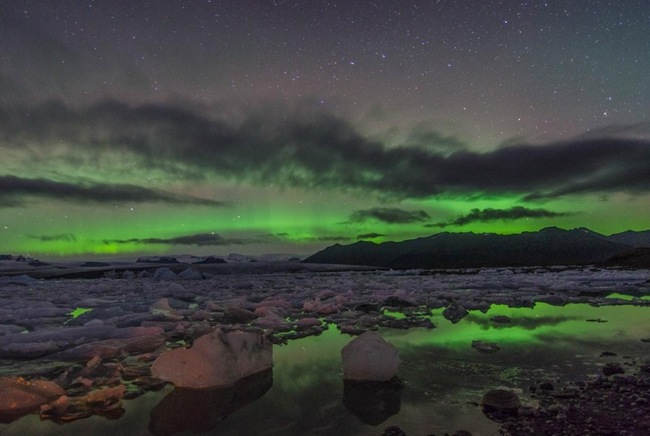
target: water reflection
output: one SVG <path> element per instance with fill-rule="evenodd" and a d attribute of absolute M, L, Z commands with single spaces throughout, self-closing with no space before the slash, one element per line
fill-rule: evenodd
<path fill-rule="evenodd" d="M 231 414 L 263 396 L 271 387 L 273 383 L 273 373 L 271 368 L 240 380 L 232 386 L 209 389 L 176 388 L 151 410 L 149 429 L 155 436 L 164 436 L 189 431 L 196 433 L 210 431 L 216 429 L 219 423 Z"/>
<path fill-rule="evenodd" d="M 431 317 L 436 329 L 380 330 L 383 337 L 398 348 L 402 362 L 398 374 L 405 384 L 402 390 L 383 387 L 371 389 L 351 386 L 343 382 L 340 350 L 352 337 L 340 334 L 333 325 L 321 335 L 292 341 L 286 345 L 274 347 L 274 371 L 227 390 L 192 392 L 179 390 L 150 393 L 133 401 L 125 401 L 126 416 L 116 421 L 93 417 L 61 426 L 48 422 L 40 422 L 37 415 L 29 415 L 10 424 L 0 424 L 0 434 L 14 436 L 29 434 L 64 435 L 162 435 L 193 432 L 224 435 L 303 435 L 308 434 L 377 435 L 388 426 L 398 426 L 411 435 L 454 433 L 464 429 L 475 435 L 499 435 L 499 426 L 484 416 L 479 404 L 484 393 L 501 386 L 519 391 L 523 403 L 530 401 L 526 395 L 530 386 L 543 381 L 579 380 L 590 374 L 599 374 L 603 365 L 610 362 L 625 363 L 626 359 L 646 359 L 650 345 L 640 340 L 650 337 L 648 326 L 648 307 L 621 306 L 595 307 L 583 303 L 559 307 L 539 303 L 533 308 L 513 308 L 495 305 L 485 314 L 475 311 L 456 324 L 451 324 L 436 310 Z M 502 349 L 492 354 L 481 354 L 470 346 L 473 340 L 498 343 Z M 498 325 L 489 320 L 498 314 L 512 318 L 511 324 Z M 615 352 L 618 356 L 600 357 L 605 350 Z M 608 322 L 586 322 L 590 319 L 600 319 Z"/>
<path fill-rule="evenodd" d="M 399 413 L 401 406 L 401 391 L 404 384 L 397 378 L 395 377 L 387 382 L 376 382 L 344 380 L 343 403 L 346 408 L 364 423 L 375 426 L 384 422 L 391 416 Z"/>

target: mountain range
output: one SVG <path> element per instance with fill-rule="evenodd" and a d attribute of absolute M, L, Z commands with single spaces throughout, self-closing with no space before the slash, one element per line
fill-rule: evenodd
<path fill-rule="evenodd" d="M 586 228 L 566 230 L 555 227 L 549 227 L 538 231 L 507 235 L 488 233 L 453 233 L 445 232 L 426 237 L 396 242 L 375 243 L 366 241 L 361 241 L 348 245 L 335 244 L 306 258 L 303 262 L 355 265 L 368 265 L 401 269 L 410 268 L 449 268 L 503 266 L 534 266 L 604 264 L 611 259 L 626 258 L 636 252 L 647 255 L 647 250 L 637 250 L 641 247 L 650 247 L 650 230 L 642 231 L 628 231 L 608 236 L 600 234 Z"/>

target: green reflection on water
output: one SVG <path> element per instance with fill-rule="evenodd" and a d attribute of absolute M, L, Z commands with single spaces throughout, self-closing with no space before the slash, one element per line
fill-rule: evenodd
<path fill-rule="evenodd" d="M 390 425 L 400 426 L 409 434 L 442 434 L 464 429 L 475 435 L 498 435 L 498 425 L 486 418 L 476 404 L 487 390 L 502 386 L 518 390 L 525 404 L 527 387 L 541 380 L 577 379 L 599 373 L 599 367 L 623 356 L 646 357 L 650 346 L 639 339 L 650 337 L 649 307 L 615 306 L 596 307 L 585 304 L 573 304 L 560 307 L 539 303 L 533 308 L 510 308 L 504 305 L 493 305 L 487 313 L 474 311 L 454 325 L 442 316 L 443 309 L 433 310 L 431 318 L 438 328 L 405 330 L 383 329 L 379 332 L 399 349 L 402 362 L 398 375 L 404 382 L 399 413 L 376 426 L 365 424 L 343 405 L 343 388 L 340 349 L 353 338 L 342 334 L 331 324 L 321 335 L 291 341 L 286 345 L 274 346 L 273 387 L 259 399 L 238 410 L 219 423 L 209 434 L 230 435 L 253 434 L 282 435 L 326 434 L 349 435 L 376 435 Z M 61 426 L 46 422 L 39 424 L 36 416 L 27 417 L 9 425 L 0 426 L 0 433 L 9 435 L 30 434 L 145 434 L 151 410 L 171 389 L 125 402 L 127 414 L 116 422 L 97 417 Z M 482 354 L 470 347 L 473 340 L 499 343 L 501 350 L 492 354 Z M 499 324 L 490 319 L 498 314 L 511 318 L 511 323 Z M 600 357 L 604 350 L 617 352 L 619 357 Z"/>
<path fill-rule="evenodd" d="M 73 319 L 76 318 L 85 313 L 92 311 L 92 308 L 85 308 L 77 307 L 72 311 L 66 314 L 72 317 Z"/>
<path fill-rule="evenodd" d="M 578 338 L 582 340 L 601 341 L 612 337 L 615 331 L 615 340 L 637 340 L 649 334 L 647 325 L 648 315 L 647 308 L 632 306 L 606 306 L 596 307 L 586 304 L 572 304 L 560 307 L 538 302 L 534 308 L 512 308 L 505 305 L 493 305 L 485 314 L 474 310 L 457 324 L 453 325 L 442 316 L 443 308 L 432 311 L 431 319 L 437 328 L 433 330 L 413 329 L 406 334 L 401 331 L 388 331 L 383 334 L 396 344 L 401 343 L 405 346 L 433 345 L 438 347 L 465 348 L 474 340 L 478 340 L 508 344 L 542 344 L 552 337 L 554 341 L 563 341 Z M 498 315 L 502 315 L 511 318 L 511 323 L 497 323 L 490 319 Z M 587 320 L 598 320 L 607 322 L 591 322 Z"/>
<path fill-rule="evenodd" d="M 647 301 L 650 301 L 650 295 L 646 295 L 638 297 L 631 295 L 619 293 L 612 293 L 608 295 L 607 294 L 606 298 L 614 299 L 618 299 L 628 301 L 632 301 L 636 299 Z"/>

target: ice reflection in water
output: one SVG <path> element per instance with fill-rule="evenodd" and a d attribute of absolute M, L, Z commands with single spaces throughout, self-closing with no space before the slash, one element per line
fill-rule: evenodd
<path fill-rule="evenodd" d="M 389 425 L 398 425 L 410 435 L 451 433 L 464 428 L 476 435 L 498 435 L 498 424 L 484 417 L 478 404 L 485 391 L 501 386 L 518 390 L 524 403 L 530 402 L 527 388 L 535 382 L 583 379 L 600 371 L 600 367 L 608 362 L 647 358 L 650 345 L 639 340 L 650 337 L 647 307 L 621 306 L 595 307 L 581 303 L 559 307 L 538 303 L 534 309 L 494 305 L 488 313 L 472 312 L 455 326 L 443 318 L 439 309 L 431 315 L 437 329 L 383 330 L 381 334 L 398 348 L 403 362 L 398 374 L 405 384 L 401 389 L 380 389 L 375 392 L 375 405 L 368 400 L 373 392 L 350 389 L 342 381 L 340 350 L 351 338 L 332 327 L 320 336 L 296 340 L 274 349 L 274 365 L 271 389 L 268 378 L 247 386 L 241 385 L 238 391 L 205 392 L 205 397 L 185 399 L 170 387 L 125 403 L 126 415 L 115 421 L 94 417 L 61 426 L 30 416 L 0 428 L 0 433 L 10 435 L 37 434 L 56 435 L 102 434 L 147 435 L 150 428 L 158 434 L 188 434 L 192 431 L 223 435 L 377 435 Z M 480 353 L 470 346 L 473 340 L 498 343 L 502 350 L 491 354 Z M 509 316 L 513 322 L 502 325 L 491 320 L 496 315 Z M 613 357 L 600 357 L 603 350 L 618 353 Z"/>
<path fill-rule="evenodd" d="M 188 431 L 195 433 L 206 432 L 216 429 L 219 423 L 238 410 L 261 397 L 270 389 L 273 383 L 273 375 L 272 370 L 268 369 L 240 380 L 232 386 L 219 388 L 205 389 L 176 388 L 151 410 L 149 429 L 156 436 L 170 435 Z"/>

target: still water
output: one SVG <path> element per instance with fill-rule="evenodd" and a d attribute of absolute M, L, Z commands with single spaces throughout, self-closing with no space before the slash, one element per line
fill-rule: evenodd
<path fill-rule="evenodd" d="M 431 319 L 438 328 L 405 330 L 385 329 L 379 332 L 399 349 L 402 362 L 398 375 L 404 385 L 350 386 L 342 381 L 340 350 L 352 337 L 340 334 L 333 325 L 321 335 L 292 341 L 286 345 L 274 346 L 274 369 L 243 381 L 232 388 L 215 390 L 175 390 L 170 386 L 125 403 L 126 414 L 115 420 L 97 416 L 62 425 L 40 420 L 36 415 L 31 415 L 0 427 L 1 435 L 161 435 L 184 434 L 247 435 L 378 435 L 388 426 L 397 425 L 409 435 L 450 434 L 462 429 L 470 431 L 474 435 L 498 435 L 498 425 L 484 416 L 478 404 L 486 391 L 499 387 L 518 390 L 523 403 L 534 405 L 528 394 L 528 387 L 543 380 L 558 383 L 570 380 L 583 380 L 600 373 L 600 367 L 610 361 L 627 362 L 646 359 L 650 354 L 650 343 L 640 341 L 650 337 L 650 308 L 631 306 L 592 307 L 586 304 L 575 304 L 558 307 L 540 303 L 533 308 L 512 308 L 494 304 L 487 313 L 474 311 L 454 325 L 442 317 L 442 310 L 432 311 Z M 489 354 L 479 352 L 470 346 L 474 340 L 499 344 L 500 350 Z M 498 314 L 511 318 L 512 322 L 503 324 L 490 320 Z M 603 350 L 617 353 L 614 357 L 601 357 Z"/>

